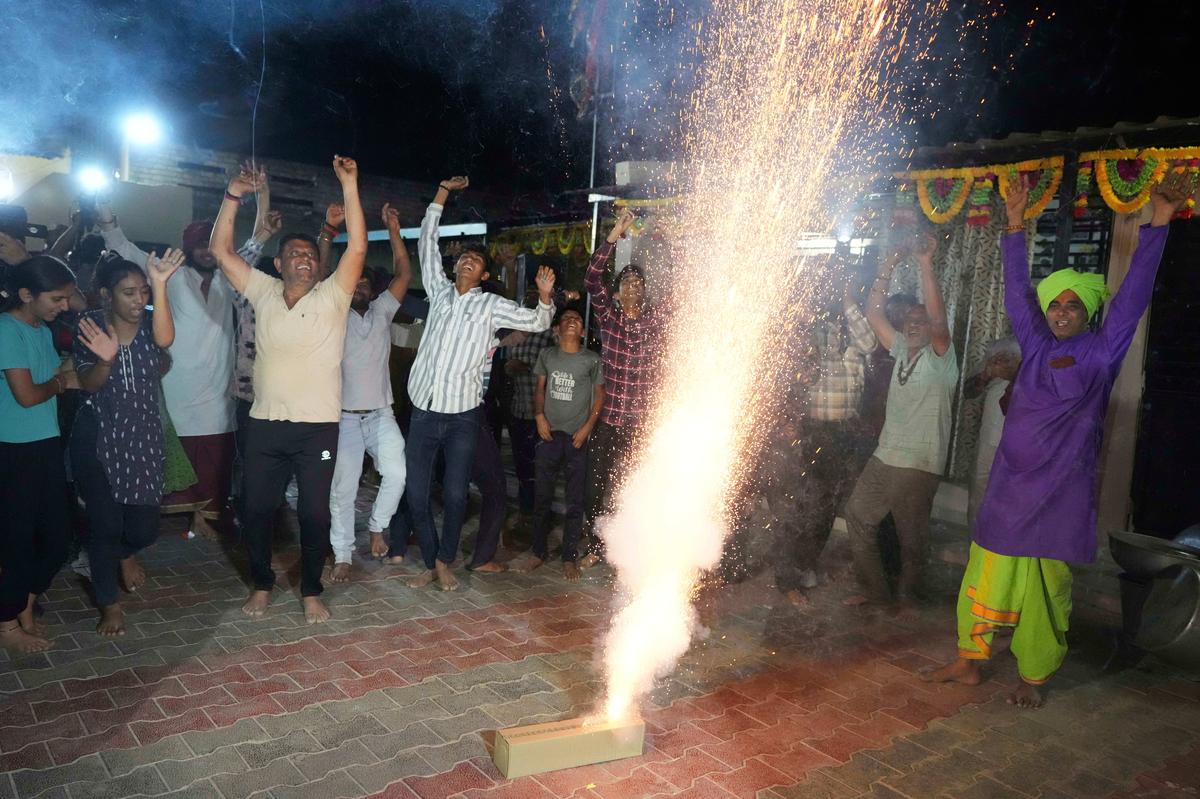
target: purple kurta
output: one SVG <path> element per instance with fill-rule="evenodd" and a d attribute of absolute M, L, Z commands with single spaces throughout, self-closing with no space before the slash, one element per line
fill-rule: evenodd
<path fill-rule="evenodd" d="M 1006 308 L 1022 354 L 1001 439 L 974 534 L 976 543 L 989 551 L 1008 556 L 1048 558 L 1073 562 L 1092 562 L 1096 553 L 1096 504 L 1099 455 L 1105 414 L 1112 387 L 1141 316 L 1148 307 L 1169 228 L 1143 225 L 1126 279 L 1109 305 L 1100 329 L 1060 341 L 1053 336 L 1031 285 L 1024 233 L 1008 233 L 1002 240 Z"/>

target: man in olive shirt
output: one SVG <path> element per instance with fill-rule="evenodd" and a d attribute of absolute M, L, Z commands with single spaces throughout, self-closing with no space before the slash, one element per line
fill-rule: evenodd
<path fill-rule="evenodd" d="M 336 461 L 341 404 L 341 368 L 350 302 L 362 272 L 367 246 L 367 232 L 358 192 L 356 162 L 336 155 L 332 165 L 343 189 L 349 243 L 331 279 L 320 281 L 318 244 L 305 234 L 283 236 L 275 262 L 282 281 L 251 268 L 233 249 L 234 220 L 243 195 L 256 189 L 264 175 L 249 166 L 231 181 L 214 227 L 210 247 L 227 279 L 253 306 L 256 317 L 255 399 L 248 424 L 245 460 L 245 533 L 253 588 L 243 611 L 254 618 L 265 614 L 276 577 L 271 566 L 271 519 L 293 471 L 299 484 L 298 514 L 301 531 L 301 594 L 307 623 L 327 622 L 331 615 L 321 599 L 321 575 L 329 545 L 330 516 L 329 497 Z"/>

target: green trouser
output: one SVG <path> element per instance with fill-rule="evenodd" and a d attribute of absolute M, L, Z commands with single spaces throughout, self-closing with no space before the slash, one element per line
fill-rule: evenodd
<path fill-rule="evenodd" d="M 1057 671 L 1066 655 L 1067 647 L 1065 639 L 1071 608 L 1072 575 L 1066 562 L 1044 558 L 1001 556 L 972 543 L 968 565 L 961 585 L 957 608 L 958 644 L 959 656 L 968 659 L 987 659 L 991 658 L 993 633 L 1001 627 L 1013 627 L 1012 651 L 1017 660 L 1019 672 L 1024 681 L 1031 684 L 1043 684 Z"/>

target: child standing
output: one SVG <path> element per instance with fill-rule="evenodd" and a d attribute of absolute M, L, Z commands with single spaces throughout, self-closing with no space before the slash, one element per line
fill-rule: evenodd
<path fill-rule="evenodd" d="M 588 439 L 599 417 L 605 395 L 600 356 L 582 347 L 583 318 L 575 308 L 564 308 L 554 321 L 553 329 L 558 338 L 558 346 L 542 349 L 534 368 L 536 379 L 534 410 L 539 439 L 535 451 L 535 497 L 531 570 L 543 564 L 548 556 L 547 542 L 550 525 L 551 505 L 560 468 L 566 471 L 565 501 L 566 505 L 562 553 L 565 577 L 576 581 L 580 575 L 577 550 L 583 523 Z"/>

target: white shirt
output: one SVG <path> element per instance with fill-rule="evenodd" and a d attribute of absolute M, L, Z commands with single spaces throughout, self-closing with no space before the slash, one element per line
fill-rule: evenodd
<path fill-rule="evenodd" d="M 391 344 L 391 321 L 400 307 L 400 302 L 386 289 L 369 306 L 365 314 L 360 314 L 351 307 L 348 317 L 342 364 L 342 409 L 347 410 L 375 410 L 390 406 L 393 401 L 389 365 Z"/>
<path fill-rule="evenodd" d="M 234 404 L 227 394 L 234 363 L 233 289 L 219 270 L 213 275 L 206 298 L 201 288 L 202 276 L 195 268 L 184 266 L 167 282 L 167 292 L 175 328 L 174 344 L 168 349 L 173 363 L 162 381 L 167 408 L 178 435 L 182 437 L 213 435 L 231 432 L 236 428 Z M 119 226 L 102 231 L 107 247 L 145 269 L 147 255 L 127 239 Z"/>
<path fill-rule="evenodd" d="M 474 288 L 461 295 L 445 274 L 438 245 L 438 229 L 442 208 L 439 204 L 431 203 L 422 224 L 418 250 L 423 284 L 430 300 L 430 310 L 408 383 L 408 391 L 414 406 L 422 410 L 450 414 L 474 410 L 481 402 L 484 389 L 483 375 L 489 364 L 489 350 L 495 346 L 495 331 L 500 328 L 538 332 L 549 328 L 552 319 L 553 305 L 539 303 L 536 309 L 526 309 L 503 297 Z"/>

